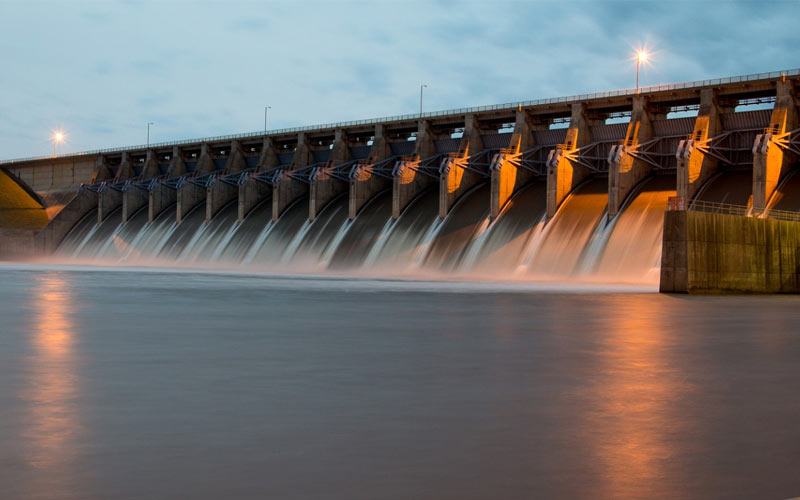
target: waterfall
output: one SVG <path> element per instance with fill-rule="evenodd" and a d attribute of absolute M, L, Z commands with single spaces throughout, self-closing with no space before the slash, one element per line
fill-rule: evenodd
<path fill-rule="evenodd" d="M 229 202 L 206 223 L 204 200 L 190 210 L 179 223 L 175 222 L 176 205 L 168 206 L 149 224 L 145 207 L 122 224 L 119 211 L 113 212 L 98 225 L 96 211 L 83 217 L 62 242 L 54 258 L 108 264 L 234 268 L 239 267 L 270 272 L 314 273 L 329 271 L 395 276 L 441 273 L 484 279 L 555 280 L 654 283 L 660 259 L 661 222 L 667 199 L 673 194 L 669 177 L 653 177 L 642 182 L 630 196 L 621 212 L 607 222 L 607 181 L 602 178 L 587 181 L 567 196 L 552 219 L 545 217 L 546 185 L 540 180 L 532 180 L 509 199 L 494 220 L 489 220 L 489 183 L 479 184 L 459 198 L 444 219 L 438 218 L 438 185 L 419 194 L 396 219 L 392 217 L 392 190 L 375 194 L 353 219 L 348 219 L 348 195 L 341 195 L 328 203 L 312 222 L 308 220 L 308 197 L 298 198 L 273 222 L 271 200 L 267 197 L 238 222 L 238 204 Z M 732 181 L 715 179 L 704 195 L 712 197 L 731 197 Z"/>

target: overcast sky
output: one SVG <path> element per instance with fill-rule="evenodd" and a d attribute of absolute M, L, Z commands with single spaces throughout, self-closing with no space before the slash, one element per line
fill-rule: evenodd
<path fill-rule="evenodd" d="M 652 63 L 642 69 L 642 85 L 754 73 L 800 67 L 800 2 L 666 1 L 607 2 L 599 1 L 368 1 L 192 2 L 176 1 L 70 1 L 0 0 L 0 160 L 52 153 L 52 131 L 63 128 L 68 138 L 58 152 L 71 152 L 145 143 L 148 122 L 154 122 L 150 141 L 156 142 L 263 130 L 263 107 L 270 104 L 269 129 L 412 113 L 418 110 L 419 84 L 426 83 L 424 107 L 429 111 L 632 87 L 635 83 L 634 49 L 644 44 L 653 51 Z"/>

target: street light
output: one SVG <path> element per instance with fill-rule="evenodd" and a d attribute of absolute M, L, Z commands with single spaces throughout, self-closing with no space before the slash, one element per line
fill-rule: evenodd
<path fill-rule="evenodd" d="M 147 149 L 149 149 L 150 137 L 150 127 L 155 124 L 152 122 L 148 122 L 147 127 Z"/>
<path fill-rule="evenodd" d="M 637 53 L 636 60 L 636 92 L 638 95 L 639 87 L 639 78 L 640 64 L 647 61 L 648 55 L 645 50 L 641 50 Z"/>
<path fill-rule="evenodd" d="M 265 106 L 264 111 L 265 111 L 264 116 L 264 135 L 268 134 L 267 133 L 267 124 L 268 110 L 272 108 L 269 106 Z"/>
<path fill-rule="evenodd" d="M 65 137 L 62 131 L 56 131 L 53 136 L 54 154 L 55 157 L 57 154 L 57 145 L 59 142 L 63 142 L 63 141 Z"/>
<path fill-rule="evenodd" d="M 427 86 L 428 85 L 424 84 L 420 86 L 420 110 L 419 115 L 420 119 L 422 118 L 423 108 L 423 89 L 427 87 Z"/>

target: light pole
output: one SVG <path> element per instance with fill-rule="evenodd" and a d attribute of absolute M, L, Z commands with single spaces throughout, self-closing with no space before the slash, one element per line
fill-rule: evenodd
<path fill-rule="evenodd" d="M 267 124 L 268 110 L 272 108 L 269 106 L 265 106 L 264 111 L 264 135 L 267 135 Z"/>
<path fill-rule="evenodd" d="M 57 156 L 57 145 L 58 143 L 63 141 L 64 139 L 64 134 L 60 131 L 56 131 L 53 136 L 54 156 Z"/>
<path fill-rule="evenodd" d="M 152 122 L 148 122 L 147 127 L 147 149 L 149 149 L 150 137 L 150 127 L 155 124 Z"/>
<path fill-rule="evenodd" d="M 646 51 L 642 50 L 637 53 L 636 62 L 636 92 L 638 95 L 639 89 L 639 78 L 640 64 L 647 60 L 648 55 Z"/>
<path fill-rule="evenodd" d="M 423 89 L 427 87 L 427 85 L 426 84 L 422 84 L 421 86 L 420 84 L 420 108 L 419 115 L 420 119 L 422 118 L 423 108 Z"/>

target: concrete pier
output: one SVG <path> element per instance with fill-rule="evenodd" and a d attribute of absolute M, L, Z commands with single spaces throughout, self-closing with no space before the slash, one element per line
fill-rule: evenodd
<path fill-rule="evenodd" d="M 191 210 L 199 203 L 205 200 L 207 196 L 206 188 L 190 182 L 186 182 L 176 190 L 176 222 L 180 223 Z"/>
<path fill-rule="evenodd" d="M 653 165 L 633 156 L 630 152 L 634 151 L 643 143 L 653 138 L 653 131 L 652 120 L 656 118 L 664 118 L 664 113 L 657 114 L 653 106 L 648 106 L 647 97 L 639 95 L 634 97 L 630 121 L 628 125 L 625 138 L 614 150 L 609 159 L 609 185 L 608 218 L 612 219 L 620 211 L 625 200 L 632 191 L 634 187 L 651 173 L 653 169 Z"/>
<path fill-rule="evenodd" d="M 310 177 L 309 194 L 309 221 L 313 221 L 328 204 L 333 199 L 349 191 L 349 184 L 336 176 L 335 167 L 330 166 L 316 167 Z"/>
<path fill-rule="evenodd" d="M 148 191 L 133 184 L 129 186 L 126 190 L 122 192 L 122 223 L 126 222 L 139 210 L 148 205 Z"/>
<path fill-rule="evenodd" d="M 393 194 L 392 217 L 396 219 L 408 205 L 416 197 L 437 181 L 432 172 L 438 165 L 433 166 L 425 165 L 425 160 L 436 157 L 436 148 L 433 140 L 437 137 L 432 128 L 430 121 L 421 119 L 418 123 L 418 129 L 414 151 L 412 155 L 400 159 L 394 168 L 392 186 Z"/>
<path fill-rule="evenodd" d="M 476 116 L 471 114 L 465 117 L 464 130 L 457 153 L 452 153 L 444 158 L 439 169 L 439 218 L 445 218 L 452 207 L 459 198 L 479 183 L 484 181 L 486 177 L 469 168 L 470 157 L 482 151 L 484 147 L 481 135 L 481 129 L 480 124 Z"/>
<path fill-rule="evenodd" d="M 573 190 L 577 186 L 590 175 L 590 170 L 574 161 L 570 157 L 577 154 L 579 149 L 592 141 L 590 126 L 603 122 L 590 116 L 585 103 L 574 103 L 571 108 L 570 126 L 566 134 L 565 142 L 552 151 L 548 160 L 547 191 L 547 217 L 552 218 L 564 200 Z"/>
<path fill-rule="evenodd" d="M 798 118 L 798 98 L 792 81 L 782 81 L 777 83 L 775 104 L 771 116 L 770 124 L 765 133 L 758 136 L 753 148 L 754 157 L 753 162 L 753 209 L 755 213 L 762 213 L 766 209 L 768 201 L 781 181 L 797 162 L 798 158 L 796 153 L 790 147 L 791 135 L 800 133 L 800 122 Z"/>
<path fill-rule="evenodd" d="M 148 222 L 152 223 L 159 214 L 165 209 L 171 205 L 176 204 L 177 196 L 176 190 L 168 187 L 162 183 L 156 183 L 148 193 Z"/>
<path fill-rule="evenodd" d="M 712 155 L 706 154 L 705 147 L 709 139 L 722 133 L 721 112 L 718 94 L 714 89 L 703 89 L 700 93 L 700 106 L 691 138 L 682 142 L 676 155 L 678 160 L 677 167 L 677 196 L 687 204 L 692 200 L 705 182 L 718 170 L 719 160 Z"/>
<path fill-rule="evenodd" d="M 374 196 L 392 187 L 392 181 L 385 173 L 377 171 L 374 164 L 362 164 L 356 166 L 351 174 L 349 185 L 348 213 L 349 219 L 354 219 L 364 205 L 368 203 Z"/>
<path fill-rule="evenodd" d="M 307 167 L 313 159 L 312 151 L 308 144 L 308 136 L 304 133 L 298 133 L 295 147 L 291 165 L 285 168 L 281 167 L 279 172 L 274 177 L 272 200 L 273 205 L 272 216 L 273 221 L 277 220 L 287 207 L 300 198 L 309 194 L 309 183 L 306 176 L 311 172 L 303 174 L 298 171 Z"/>
<path fill-rule="evenodd" d="M 237 219 L 240 223 L 255 206 L 271 197 L 273 190 L 272 184 L 258 180 L 251 173 L 237 186 L 238 206 Z M 280 163 L 276 145 L 270 137 L 264 137 L 257 165 L 256 170 L 253 174 L 257 175 L 262 174 L 267 174 L 277 169 Z"/>
<path fill-rule="evenodd" d="M 526 111 L 518 109 L 515 114 L 515 124 L 508 148 L 500 151 L 493 159 L 490 168 L 491 183 L 490 192 L 490 216 L 492 220 L 496 219 L 508 200 L 536 176 L 535 172 L 521 166 L 521 154 L 535 146 L 533 131 L 537 129 L 548 129 L 547 122 L 534 123 Z"/>
<path fill-rule="evenodd" d="M 216 177 L 206 189 L 206 223 L 210 222 L 213 217 L 218 213 L 221 208 L 238 197 L 239 191 L 237 185 L 224 181 L 224 177 L 236 174 L 246 169 L 246 164 L 241 144 L 235 140 L 231 142 L 230 148 L 227 152 L 227 159 L 223 170 L 220 175 Z"/>
<path fill-rule="evenodd" d="M 123 193 L 120 191 L 109 186 L 106 186 L 103 190 L 98 193 L 97 222 L 100 223 L 104 221 L 113 211 L 121 207 L 123 203 Z"/>

